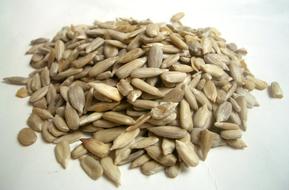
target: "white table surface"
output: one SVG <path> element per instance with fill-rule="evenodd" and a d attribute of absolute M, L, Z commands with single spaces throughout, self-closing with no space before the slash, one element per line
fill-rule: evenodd
<path fill-rule="evenodd" d="M 266 91 L 254 92 L 261 106 L 250 111 L 247 131 L 243 136 L 249 147 L 242 151 L 223 148 L 212 150 L 205 162 L 201 162 L 196 168 L 191 168 L 188 172 L 181 174 L 174 180 L 166 178 L 163 173 L 148 177 L 141 175 L 138 169 L 127 171 L 127 167 L 121 167 L 122 177 L 122 184 L 118 189 L 128 190 L 163 189 L 169 190 L 182 189 L 211 190 L 289 190 L 289 184 L 289 86 L 289 2 L 277 0 L 212 1 L 158 0 L 146 0 L 140 1 L 118 0 L 48 0 L 44 1 L 36 0 L 0 0 L 0 78 L 12 75 L 21 75 L 26 76 L 32 69 L 28 67 L 29 57 L 24 55 L 31 39 L 42 36 L 51 37 L 64 25 L 85 23 L 90 24 L 96 19 L 101 20 L 113 19 L 117 17 L 134 17 L 140 19 L 150 18 L 155 21 L 164 21 L 168 22 L 171 15 L 180 11 L 184 11 L 186 15 L 182 22 L 193 27 L 202 27 L 213 26 L 219 29 L 227 40 L 247 49 L 248 53 L 246 60 L 251 70 L 256 76 L 269 82 L 276 80 L 282 86 L 285 98 L 281 100 L 269 99 Z M 32 108 L 27 105 L 27 99 L 21 100 L 14 97 L 17 87 L 1 83 L 0 114 L 1 128 L 0 149 L 0 190 L 7 190 L 62 190 L 66 189 L 73 190 L 116 189 L 113 185 L 103 178 L 97 181 L 91 181 L 80 168 L 78 161 L 72 161 L 68 169 L 64 170 L 56 163 L 53 152 L 53 146 L 44 144 L 40 138 L 32 147 L 22 148 L 15 139 L 19 130 L 26 126 L 25 122 Z"/>

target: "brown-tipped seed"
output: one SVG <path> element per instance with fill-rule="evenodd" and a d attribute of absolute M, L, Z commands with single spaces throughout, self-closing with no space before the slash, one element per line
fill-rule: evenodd
<path fill-rule="evenodd" d="M 91 153 L 96 156 L 101 158 L 106 157 L 109 153 L 110 145 L 106 144 L 105 144 L 102 142 L 92 138 L 87 138 L 89 139 L 79 139 L 81 140 L 84 147 Z"/>

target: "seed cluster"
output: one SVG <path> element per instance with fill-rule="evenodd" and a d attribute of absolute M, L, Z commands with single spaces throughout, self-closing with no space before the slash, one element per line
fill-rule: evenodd
<path fill-rule="evenodd" d="M 103 22 L 97 21 L 92 25 L 75 25 L 63 27 L 52 40 L 40 38 L 31 41 L 31 47 L 26 53 L 32 55 L 30 64 L 35 70 L 26 77 L 8 77 L 4 79 L 7 83 L 24 86 L 17 91 L 16 96 L 22 98 L 30 96 L 29 103 L 34 107 L 27 121 L 29 128 L 25 128 L 20 131 L 18 137 L 19 142 L 25 146 L 33 144 L 37 137 L 34 132 L 38 132 L 47 143 L 55 143 L 55 157 L 63 168 L 67 167 L 70 159 L 79 159 L 80 165 L 88 176 L 94 180 L 104 175 L 116 185 L 120 185 L 120 171 L 118 166 L 130 163 L 130 168 L 139 168 L 144 175 L 151 175 L 163 170 L 170 179 L 176 177 L 183 168 L 197 166 L 200 159 L 205 160 L 211 148 L 228 145 L 233 148 L 242 149 L 247 146 L 241 138 L 247 127 L 247 109 L 260 105 L 250 91 L 255 89 L 264 90 L 268 86 L 266 82 L 256 78 L 248 69 L 243 57 L 247 53 L 245 49 L 239 48 L 233 43 L 227 43 L 215 28 L 194 29 L 183 25 L 180 20 L 185 14 L 179 12 L 171 18 L 171 23 L 154 23 L 150 20 L 118 19 L 114 21 Z M 283 98 L 283 93 L 278 83 L 274 82 L 269 89 L 273 98 Z"/>

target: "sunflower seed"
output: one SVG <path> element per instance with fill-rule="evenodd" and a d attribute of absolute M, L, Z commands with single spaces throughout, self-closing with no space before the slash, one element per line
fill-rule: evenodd
<path fill-rule="evenodd" d="M 55 149 L 55 155 L 56 159 L 63 168 L 65 169 L 67 168 L 70 157 L 70 151 L 69 144 L 65 141 L 61 141 L 60 143 L 56 144 Z"/>
<path fill-rule="evenodd" d="M 80 164 L 82 168 L 89 177 L 94 180 L 98 179 L 99 177 L 103 175 L 103 170 L 101 165 L 99 161 L 90 156 L 85 156 L 85 157 L 80 159 Z"/>
<path fill-rule="evenodd" d="M 124 160 L 128 158 L 131 152 L 131 149 L 129 147 L 125 147 L 120 149 L 115 150 L 115 155 L 114 164 L 118 165 Z"/>
<path fill-rule="evenodd" d="M 165 72 L 161 74 L 162 81 L 163 79 L 165 82 L 172 83 L 176 83 L 181 82 L 186 78 L 186 74 L 181 72 L 173 71 L 167 71 L 169 72 Z"/>
<path fill-rule="evenodd" d="M 121 127 L 114 127 L 116 128 L 105 129 L 98 131 L 93 134 L 93 138 L 100 141 L 104 143 L 108 143 L 113 141 L 121 134 L 125 131 L 125 128 Z"/>
<path fill-rule="evenodd" d="M 174 45 L 183 50 L 187 50 L 188 48 L 187 44 L 175 33 L 173 33 L 169 35 L 171 41 Z"/>
<path fill-rule="evenodd" d="M 76 110 L 72 108 L 72 106 L 68 103 L 67 102 L 65 109 L 65 118 L 67 125 L 71 130 L 75 130 L 78 129 L 78 128 L 80 124 L 80 119 L 78 115 Z"/>
<path fill-rule="evenodd" d="M 87 54 L 88 53 L 89 53 L 95 50 L 99 47 L 104 43 L 104 39 L 97 37 L 99 38 L 94 39 L 86 48 L 85 50 Z"/>
<path fill-rule="evenodd" d="M 174 141 L 169 139 L 163 138 L 161 146 L 163 154 L 166 155 L 173 153 L 173 152 L 175 149 L 175 143 Z"/>
<path fill-rule="evenodd" d="M 160 126 L 158 127 L 148 128 L 148 130 L 158 136 L 163 137 L 174 139 L 178 139 L 182 138 L 186 135 L 187 131 L 178 127 L 172 126 Z"/>
<path fill-rule="evenodd" d="M 36 142 L 37 138 L 37 137 L 34 131 L 30 128 L 24 128 L 20 130 L 18 134 L 18 137 L 17 137 L 20 144 L 22 144 L 24 146 L 29 146 Z"/>
<path fill-rule="evenodd" d="M 171 166 L 175 165 L 177 159 L 176 158 L 173 154 L 163 155 L 162 154 L 161 147 L 157 145 L 153 145 L 146 148 L 145 149 L 147 153 L 151 158 L 159 163 L 164 166 Z"/>
<path fill-rule="evenodd" d="M 147 161 L 149 162 L 145 162 L 141 167 L 141 172 L 145 175 L 149 176 L 159 172 L 163 170 L 163 166 L 154 161 Z"/>
<path fill-rule="evenodd" d="M 104 157 L 106 158 L 102 158 L 100 161 L 102 167 L 104 172 L 104 175 L 110 180 L 117 186 L 121 185 L 120 184 L 120 174 L 121 176 L 119 168 L 115 165 L 114 166 L 113 160 L 109 157 Z"/>
<path fill-rule="evenodd" d="M 115 139 L 114 138 L 113 144 L 111 148 L 111 150 L 118 149 L 122 148 L 126 146 L 134 141 L 136 136 L 138 135 L 140 131 L 139 129 L 137 129 L 130 131 L 126 131 L 122 133 Z"/>
<path fill-rule="evenodd" d="M 180 103 L 180 112 L 179 110 L 180 123 L 181 127 L 187 130 L 191 131 L 193 127 L 193 123 L 192 114 L 190 108 L 190 107 L 187 101 L 183 99 Z"/>
<path fill-rule="evenodd" d="M 74 148 L 71 153 L 71 158 L 73 159 L 77 159 L 87 154 L 88 153 L 87 151 L 82 144 L 80 144 Z"/>
<path fill-rule="evenodd" d="M 142 149 L 157 143 L 160 140 L 156 137 L 144 137 L 142 138 L 136 139 L 136 140 L 130 147 L 133 149 Z"/>
<path fill-rule="evenodd" d="M 107 121 L 103 119 L 99 119 L 99 120 L 93 122 L 93 124 L 95 127 L 104 128 L 104 129 L 108 128 L 112 128 L 118 125 L 117 123 L 112 123 L 114 122 Z"/>
<path fill-rule="evenodd" d="M 40 132 L 42 128 L 43 122 L 43 120 L 37 115 L 33 113 L 32 113 L 29 117 L 27 121 L 28 126 L 33 130 L 37 132 Z"/>
<path fill-rule="evenodd" d="M 45 121 L 42 127 L 42 129 L 41 133 L 42 137 L 46 142 L 51 143 L 57 138 L 51 134 L 48 130 L 49 127 L 51 127 L 50 123 L 47 121 Z"/>
<path fill-rule="evenodd" d="M 48 111 L 47 110 L 35 107 L 33 107 L 32 113 L 34 113 L 40 117 L 41 119 L 45 120 L 52 119 L 53 117 L 53 115 Z"/>
<path fill-rule="evenodd" d="M 71 63 L 74 67 L 78 68 L 82 68 L 83 67 L 89 63 L 93 60 L 97 53 L 97 51 L 93 51 L 95 52 L 92 52 L 88 54 L 87 55 L 80 58 L 76 60 L 75 60 Z"/>
<path fill-rule="evenodd" d="M 53 143 L 58 143 L 64 141 L 68 142 L 70 144 L 75 142 L 84 137 L 84 134 L 83 133 L 79 131 L 74 131 L 76 132 L 69 133 L 62 136 L 54 140 Z"/>
<path fill-rule="evenodd" d="M 197 111 L 194 116 L 194 126 L 200 128 L 204 128 L 206 124 L 210 118 L 210 112 L 205 104 L 204 106 L 203 106 L 197 110 Z"/>
<path fill-rule="evenodd" d="M 221 137 L 228 140 L 232 139 L 236 139 L 241 137 L 242 135 L 241 130 L 237 129 L 235 130 L 225 130 L 220 133 Z"/>
<path fill-rule="evenodd" d="M 63 118 L 61 116 L 57 115 L 55 115 L 54 119 L 53 117 L 53 122 L 56 128 L 60 130 L 60 131 L 67 132 L 70 130 L 67 125 Z"/>
<path fill-rule="evenodd" d="M 142 80 L 137 78 L 133 78 L 131 82 L 132 82 L 132 85 L 141 90 L 147 93 L 155 96 L 161 97 L 164 95 L 155 87 L 150 85 Z"/>
<path fill-rule="evenodd" d="M 134 70 L 139 68 L 143 66 L 147 60 L 147 58 L 139 58 L 125 64 L 118 69 L 115 74 L 116 74 L 117 77 L 121 79 L 128 77 Z"/>
<path fill-rule="evenodd" d="M 116 89 L 118 88 L 113 87 L 103 83 L 100 83 L 90 82 L 89 85 L 94 88 L 95 91 L 108 98 L 116 101 L 120 101 L 121 99 L 121 97 L 118 90 Z"/>
<path fill-rule="evenodd" d="M 130 51 L 123 55 L 119 57 L 118 62 L 121 63 L 125 63 L 129 62 L 138 58 L 144 54 L 144 51 L 143 50 L 139 48 L 137 48 L 130 50 Z"/>
<path fill-rule="evenodd" d="M 89 139 L 80 139 L 83 145 L 89 152 L 98 157 L 102 158 L 106 157 L 109 153 L 110 145 L 97 140 L 92 138 L 87 138 Z"/>
<path fill-rule="evenodd" d="M 123 114 L 117 112 L 109 111 L 111 112 L 106 112 L 103 114 L 103 118 L 106 120 L 117 123 L 121 125 L 131 125 L 135 124 L 135 120 L 132 118 Z"/>
<path fill-rule="evenodd" d="M 171 17 L 170 21 L 173 22 L 178 22 L 183 18 L 185 14 L 183 12 L 179 12 L 175 14 Z"/>
<path fill-rule="evenodd" d="M 163 52 L 161 47 L 157 45 L 153 45 L 150 49 L 148 55 L 148 65 L 149 67 L 158 68 L 161 66 L 163 57 Z"/>
<path fill-rule="evenodd" d="M 232 110 L 232 104 L 228 102 L 225 102 L 223 103 L 219 106 L 217 110 L 216 117 L 217 122 L 220 122 L 228 120 L 229 116 L 230 117 Z"/>
<path fill-rule="evenodd" d="M 90 77 L 93 77 L 98 75 L 105 71 L 113 65 L 114 65 L 117 59 L 117 57 L 110 57 L 112 58 L 108 58 L 95 64 L 89 71 L 89 73 L 88 73 Z"/>
<path fill-rule="evenodd" d="M 165 170 L 164 170 L 167 177 L 172 178 L 178 177 L 176 176 L 179 174 L 180 170 L 179 166 L 175 165 L 170 167 L 165 168 Z"/>
<path fill-rule="evenodd" d="M 46 86 L 44 87 L 39 89 L 31 95 L 30 99 L 28 100 L 32 103 L 33 103 L 39 100 L 45 96 L 47 94 L 48 90 L 48 86 Z"/>
<path fill-rule="evenodd" d="M 62 59 L 65 48 L 65 44 L 62 42 L 64 41 L 58 40 L 55 42 L 55 55 L 57 60 L 60 61 Z"/>
<path fill-rule="evenodd" d="M 279 99 L 283 98 L 283 93 L 281 88 L 277 82 L 272 82 L 270 86 L 270 94 L 272 98 L 279 98 Z"/>
<path fill-rule="evenodd" d="M 68 98 L 70 103 L 72 107 L 78 111 L 80 113 L 84 112 L 83 111 L 83 110 L 85 103 L 85 98 L 83 89 L 79 86 L 75 85 L 76 86 L 71 86 L 68 91 Z"/>
<path fill-rule="evenodd" d="M 199 159 L 194 149 L 194 145 L 192 144 L 187 144 L 180 141 L 176 140 L 176 149 L 178 154 L 184 163 L 189 166 L 194 166 L 198 165 L 199 161 Z"/>
<path fill-rule="evenodd" d="M 247 147 L 246 143 L 241 139 L 239 138 L 240 139 L 230 140 L 229 140 L 224 141 L 231 147 L 237 149 L 243 149 Z"/>

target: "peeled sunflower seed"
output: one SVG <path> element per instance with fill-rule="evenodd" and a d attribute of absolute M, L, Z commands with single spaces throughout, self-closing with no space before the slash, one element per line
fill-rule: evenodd
<path fill-rule="evenodd" d="M 194 145 L 192 144 L 183 143 L 183 142 L 176 140 L 176 149 L 178 153 L 178 154 L 184 163 L 189 166 L 194 166 L 198 165 L 199 161 L 199 159 L 194 149 Z"/>
<path fill-rule="evenodd" d="M 84 158 L 80 158 L 80 164 L 83 169 L 88 176 L 92 179 L 95 180 L 99 178 L 103 174 L 103 170 L 101 165 L 99 161 L 90 156 L 85 156 Z"/>
<path fill-rule="evenodd" d="M 90 139 L 79 139 L 81 140 L 84 147 L 91 153 L 96 156 L 101 158 L 106 157 L 109 153 L 110 146 L 109 144 L 105 144 L 102 142 L 92 138 L 88 138 Z"/>
<path fill-rule="evenodd" d="M 56 159 L 61 165 L 65 170 L 67 168 L 70 157 L 70 151 L 69 144 L 65 141 L 61 141 L 60 143 L 56 144 L 55 149 L 55 155 Z"/>
<path fill-rule="evenodd" d="M 277 82 L 272 82 L 270 88 L 270 94 L 272 98 L 283 98 L 283 93 L 281 89 L 281 88 Z"/>
<path fill-rule="evenodd" d="M 113 141 L 113 146 L 112 144 L 111 150 L 122 148 L 134 141 L 136 136 L 138 135 L 140 131 L 139 129 L 137 129 L 130 131 L 126 131 L 122 133 Z"/>
<path fill-rule="evenodd" d="M 160 127 L 156 127 L 148 128 L 148 130 L 158 136 L 163 137 L 174 139 L 178 139 L 182 138 L 186 135 L 187 131 L 178 127 L 172 126 L 158 126 Z"/>
<path fill-rule="evenodd" d="M 141 167 L 141 172 L 145 175 L 149 176 L 161 171 L 162 169 L 163 171 L 163 166 L 154 161 L 147 161 L 149 162 L 145 162 Z"/>
<path fill-rule="evenodd" d="M 117 186 L 121 185 L 120 184 L 120 174 L 121 176 L 119 168 L 115 165 L 114 166 L 113 160 L 109 157 L 104 157 L 106 158 L 102 158 L 100 161 L 102 167 L 104 172 L 104 175 L 110 180 Z"/>
<path fill-rule="evenodd" d="M 22 128 L 18 134 L 18 140 L 23 146 L 27 146 L 31 145 L 36 141 L 37 137 L 35 133 L 32 129 L 28 128 L 23 128 L 23 130 Z"/>

